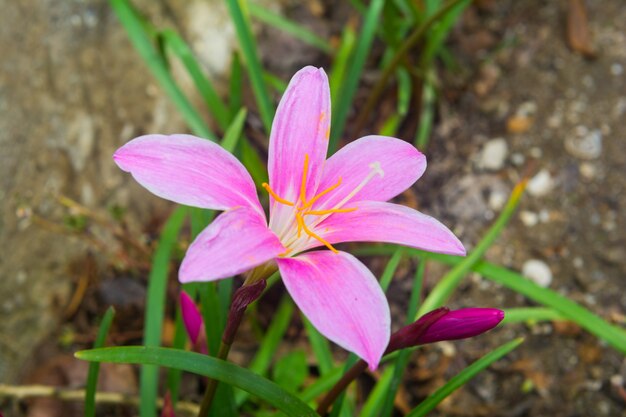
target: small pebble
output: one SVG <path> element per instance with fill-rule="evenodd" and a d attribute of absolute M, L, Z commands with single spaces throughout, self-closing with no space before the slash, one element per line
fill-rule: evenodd
<path fill-rule="evenodd" d="M 488 141 L 484 146 L 482 150 L 477 164 L 479 168 L 496 171 L 502 168 L 506 159 L 508 152 L 508 145 L 504 138 L 497 138 Z"/>
<path fill-rule="evenodd" d="M 527 187 L 527 191 L 532 195 L 538 197 L 544 196 L 548 194 L 553 188 L 554 182 L 548 170 L 543 169 L 533 177 L 529 182 Z"/>
<path fill-rule="evenodd" d="M 622 387 L 624 383 L 624 378 L 619 374 L 614 374 L 616 375 L 611 376 L 610 381 L 613 386 L 615 386 Z"/>
<path fill-rule="evenodd" d="M 511 161 L 514 165 L 519 166 L 520 166 L 525 163 L 525 158 L 523 154 L 519 153 L 513 153 L 511 156 Z"/>
<path fill-rule="evenodd" d="M 610 71 L 613 76 L 619 76 L 623 74 L 624 70 L 622 65 L 618 63 L 611 64 Z"/>
<path fill-rule="evenodd" d="M 520 212 L 520 218 L 523 224 L 528 227 L 532 227 L 536 225 L 538 223 L 539 219 L 538 215 L 535 213 L 531 211 L 524 210 Z"/>
<path fill-rule="evenodd" d="M 492 210 L 497 211 L 501 210 L 507 200 L 507 195 L 504 193 L 500 191 L 492 191 L 489 196 L 489 203 L 488 201 L 489 206 Z"/>
<path fill-rule="evenodd" d="M 584 262 L 582 258 L 580 257 L 575 257 L 572 262 L 574 267 L 578 269 L 580 269 L 584 266 Z"/>
<path fill-rule="evenodd" d="M 602 133 L 598 129 L 586 132 L 585 129 L 577 129 L 578 136 L 568 137 L 565 142 L 565 148 L 568 153 L 577 158 L 585 160 L 589 160 L 598 158 L 602 151 Z M 579 134 L 584 132 L 584 134 Z"/>
<path fill-rule="evenodd" d="M 532 259 L 527 261 L 523 264 L 522 271 L 522 275 L 523 275 L 538 285 L 542 287 L 548 287 L 551 283 L 553 278 L 552 273 L 548 265 L 544 262 L 536 259 Z"/>
<path fill-rule="evenodd" d="M 550 213 L 545 209 L 541 209 L 539 213 L 539 221 L 543 223 L 547 223 L 550 219 Z"/>
<path fill-rule="evenodd" d="M 536 147 L 532 147 L 529 151 L 530 156 L 537 159 L 541 158 L 543 154 L 543 152 L 540 148 Z"/>
<path fill-rule="evenodd" d="M 579 167 L 579 171 L 582 177 L 587 180 L 592 180 L 595 178 L 596 174 L 596 169 L 594 165 L 588 162 L 583 162 Z"/>

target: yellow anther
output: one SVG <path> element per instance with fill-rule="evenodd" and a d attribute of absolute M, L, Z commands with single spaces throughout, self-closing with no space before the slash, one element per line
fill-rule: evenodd
<path fill-rule="evenodd" d="M 309 158 L 308 154 L 304 154 L 304 163 L 300 192 L 300 198 L 303 205 L 306 205 L 306 184 L 307 174 L 308 170 Z"/>
<path fill-rule="evenodd" d="M 312 206 L 317 200 L 323 196 L 339 187 L 341 185 L 342 179 L 340 176 L 337 182 L 337 183 L 331 186 L 325 190 L 316 195 L 316 196 L 306 203 L 306 205 L 302 208 L 307 208 Z"/>
<path fill-rule="evenodd" d="M 278 196 L 270 187 L 267 183 L 263 183 L 262 186 L 274 199 L 280 203 L 290 206 L 295 206 L 295 204 Z"/>
<path fill-rule="evenodd" d="M 323 215 L 335 213 L 344 213 L 356 211 L 358 209 L 355 207 L 351 208 L 337 209 L 319 210 L 315 210 L 307 211 L 302 214 L 307 215 Z"/>
<path fill-rule="evenodd" d="M 327 241 L 310 230 L 309 230 L 304 221 L 303 220 L 301 224 L 303 229 L 309 236 L 314 238 L 323 244 L 330 250 L 335 253 L 339 252 Z"/>

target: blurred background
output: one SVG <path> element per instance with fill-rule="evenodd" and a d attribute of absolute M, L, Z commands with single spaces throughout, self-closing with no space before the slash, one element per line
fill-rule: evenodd
<path fill-rule="evenodd" d="M 87 366 L 73 359 L 72 351 L 92 345 L 100 316 L 110 304 L 119 311 L 110 337 L 114 344 L 140 343 L 147 274 L 154 241 L 173 206 L 145 191 L 114 165 L 111 157 L 115 149 L 139 134 L 190 132 L 186 124 L 134 49 L 107 1 L 96 0 L 0 1 L 0 313 L 0 384 L 50 384 L 81 388 Z M 454 26 L 445 44 L 448 58 L 437 65 L 438 91 L 430 140 L 425 150 L 430 165 L 423 178 L 400 199 L 445 222 L 471 250 L 503 207 L 515 183 L 525 176 L 532 178 L 516 216 L 486 256 L 490 261 L 518 270 L 538 284 L 564 294 L 615 324 L 626 324 L 626 230 L 623 223 L 626 200 L 626 73 L 626 3 L 619 1 L 544 1 L 480 0 L 467 7 Z M 398 413 L 484 352 L 485 348 L 523 334 L 527 342 L 506 360 L 484 372 L 438 409 L 442 416 L 540 416 L 626 415 L 626 361 L 617 351 L 572 324 L 561 322 L 526 323 L 503 327 L 474 341 L 433 346 L 408 369 Z M 238 40 L 222 0 L 137 0 L 133 4 L 158 27 L 172 27 L 185 38 L 222 95 L 227 91 L 230 61 Z M 350 2 L 267 0 L 261 6 L 286 16 L 336 45 L 345 25 L 360 25 L 360 15 Z M 264 68 L 284 81 L 303 65 L 329 66 L 329 55 L 272 27 L 257 22 L 253 25 Z M 475 274 L 466 279 L 449 306 L 521 307 L 531 305 L 526 299 Z M 21 403 L 0 390 L 0 409 L 31 416 L 71 415 L 73 405 L 44 398 Z M 394 319 L 402 320 L 415 265 L 407 259 L 400 264 L 388 294 Z M 344 142 L 379 130 L 397 102 L 394 88 L 384 93 L 362 132 L 350 127 L 359 109 L 349 116 Z M 136 394 L 137 384 L 133 367 L 104 366 L 101 389 Z M 245 84 L 243 99 L 249 110 L 245 129 L 263 160 L 268 145 L 249 85 Z M 376 40 L 354 101 L 362 104 L 380 75 L 376 65 L 381 42 Z M 414 105 L 396 135 L 412 141 L 418 117 L 410 117 Z M 433 263 L 425 277 L 428 290 L 445 269 Z M 301 344 L 300 324 L 294 322 L 285 347 Z M 186 92 L 195 97 L 191 82 L 175 65 L 172 69 Z M 254 344 L 243 342 L 233 356 L 243 361 Z M 386 259 L 368 258 L 367 263 L 379 276 Z M 170 311 L 178 286 L 172 278 Z M 172 339 L 165 331 L 164 344 Z"/>

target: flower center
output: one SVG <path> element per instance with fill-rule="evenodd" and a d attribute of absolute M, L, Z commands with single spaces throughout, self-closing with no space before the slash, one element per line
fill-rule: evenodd
<path fill-rule="evenodd" d="M 329 242 L 317 234 L 311 229 L 331 214 L 353 212 L 358 207 L 342 208 L 342 206 L 361 190 L 374 176 L 379 175 L 383 178 L 384 174 L 378 161 L 372 163 L 369 166 L 371 170 L 364 180 L 355 187 L 349 194 L 333 207 L 329 209 L 317 210 L 312 209 L 312 206 L 321 198 L 339 187 L 342 182 L 341 176 L 336 183 L 317 194 L 309 200 L 306 199 L 306 186 L 309 167 L 309 155 L 305 153 L 302 178 L 300 187 L 299 200 L 293 202 L 281 197 L 275 192 L 271 188 L 266 182 L 262 184 L 263 188 L 273 197 L 276 202 L 294 208 L 294 218 L 288 221 L 286 227 L 278 234 L 280 239 L 287 248 L 287 251 L 279 256 L 285 256 L 291 253 L 294 249 L 294 244 L 302 238 L 303 231 L 307 236 L 306 240 L 313 238 L 317 240 L 334 253 L 339 253 Z M 304 216 L 317 216 L 312 225 L 308 225 Z M 295 233 L 292 232 L 295 225 Z"/>

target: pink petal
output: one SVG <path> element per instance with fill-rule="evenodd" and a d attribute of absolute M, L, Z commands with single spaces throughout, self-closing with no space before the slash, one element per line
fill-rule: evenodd
<path fill-rule="evenodd" d="M 114 160 L 122 170 L 130 172 L 139 183 L 158 196 L 179 203 L 191 206 L 220 210 L 224 210 L 237 206 L 251 207 L 264 217 L 252 179 L 241 163 L 231 154 L 218 145 L 207 140 L 188 135 L 179 134 L 170 136 L 160 135 L 148 135 L 139 137 L 129 142 L 115 152 Z"/>
<path fill-rule="evenodd" d="M 319 180 L 327 152 L 331 113 L 330 106 L 330 96 L 328 80 L 324 70 L 308 66 L 297 72 L 293 77 L 280 102 L 273 122 L 269 145 L 268 166 L 270 185 L 279 196 L 293 202 L 299 196 L 304 167 L 305 153 L 309 158 L 306 186 L 308 198 L 312 197 Z"/>
<path fill-rule="evenodd" d="M 372 166 L 378 164 L 383 174 L 382 178 L 378 173 L 370 181 L 347 202 L 364 200 L 381 201 L 386 201 L 398 195 L 408 188 L 421 177 L 426 168 L 426 157 L 412 145 L 399 139 L 381 136 L 367 136 L 350 143 L 341 149 L 327 160 L 323 175 L 318 190 L 322 191 L 336 184 L 341 177 L 341 185 L 335 190 L 318 200 L 316 207 L 330 208 L 341 201 L 360 185 L 373 170 Z"/>
<path fill-rule="evenodd" d="M 313 251 L 291 258 L 278 258 L 277 262 L 285 285 L 295 302 L 305 315 L 322 334 L 342 347 L 357 354 L 369 363 L 370 370 L 376 368 L 389 341 L 390 333 L 390 312 L 385 296 L 373 274 L 359 261 L 353 256 L 344 252 L 334 253 L 330 251 Z"/>
<path fill-rule="evenodd" d="M 361 201 L 353 204 L 358 209 L 352 212 L 333 214 L 316 227 L 316 231 L 325 239 L 332 243 L 356 241 L 365 241 L 393 243 L 434 252 L 456 255 L 465 255 L 465 249 L 457 237 L 445 226 L 435 219 L 408 207 L 390 203 L 374 201 Z"/>
<path fill-rule="evenodd" d="M 264 221 L 251 209 L 240 207 L 225 212 L 218 216 L 204 231 L 199 234 L 188 250 L 179 270 L 179 280 L 183 283 L 199 281 L 211 281 L 236 275 L 262 264 L 270 260 L 286 250 L 277 237 L 266 225 Z"/>
<path fill-rule="evenodd" d="M 188 294 L 181 290 L 179 299 L 183 322 L 188 335 L 191 342 L 195 344 L 197 341 L 203 326 L 203 320 L 200 312 L 195 303 Z"/>

